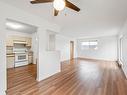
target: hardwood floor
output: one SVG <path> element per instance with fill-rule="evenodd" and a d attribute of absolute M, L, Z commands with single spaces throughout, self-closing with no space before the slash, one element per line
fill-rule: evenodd
<path fill-rule="evenodd" d="M 62 72 L 59 73 L 47 79 L 40 82 L 36 82 L 34 76 L 36 75 L 35 71 L 35 65 L 32 65 L 24 67 L 13 69 L 8 70 L 8 86 L 7 95 L 127 95 L 127 81 L 122 71 L 120 70 L 115 62 L 102 61 L 92 60 L 74 59 L 76 60 L 67 61 L 63 63 L 62 64 Z"/>
<path fill-rule="evenodd" d="M 7 83 L 7 85 L 8 83 L 7 88 L 10 89 L 14 87 L 20 86 L 22 84 L 27 84 L 25 83 L 32 81 L 30 82 L 35 82 L 36 74 L 36 65 L 34 65 L 30 64 L 30 65 L 22 67 L 12 69 L 8 69 L 7 72 L 7 80 L 8 78 Z"/>

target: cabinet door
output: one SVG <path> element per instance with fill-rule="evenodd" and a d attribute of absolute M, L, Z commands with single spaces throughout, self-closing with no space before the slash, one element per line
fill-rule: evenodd
<path fill-rule="evenodd" d="M 26 38 L 24 37 L 17 36 L 13 36 L 13 40 L 16 41 L 26 41 Z"/>
<path fill-rule="evenodd" d="M 7 62 L 6 60 L 7 64 L 7 68 L 14 68 L 14 57 L 7 57 Z"/>
<path fill-rule="evenodd" d="M 6 46 L 13 46 L 13 39 L 12 38 L 8 38 L 6 41 Z"/>
<path fill-rule="evenodd" d="M 31 48 L 32 40 L 31 38 L 30 38 L 26 38 L 27 46 L 30 46 Z"/>
<path fill-rule="evenodd" d="M 33 56 L 29 56 L 28 59 L 29 64 L 33 63 Z"/>

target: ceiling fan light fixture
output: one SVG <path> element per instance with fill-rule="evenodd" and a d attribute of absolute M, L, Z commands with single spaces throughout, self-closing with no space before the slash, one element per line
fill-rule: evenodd
<path fill-rule="evenodd" d="M 34 0 L 29 0 L 32 1 L 36 1 Z"/>
<path fill-rule="evenodd" d="M 53 5 L 56 10 L 60 11 L 64 9 L 65 7 L 65 1 L 63 0 L 54 0 Z"/>

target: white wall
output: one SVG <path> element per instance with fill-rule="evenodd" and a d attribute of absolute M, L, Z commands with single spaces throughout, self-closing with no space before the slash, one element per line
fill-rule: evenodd
<path fill-rule="evenodd" d="M 32 34 L 32 45 L 31 49 L 33 52 L 33 62 L 35 65 L 37 60 L 38 54 L 38 39 L 37 32 L 36 32 Z"/>
<path fill-rule="evenodd" d="M 38 80 L 42 80 L 49 77 L 50 76 L 51 76 L 59 72 L 60 72 L 60 55 L 59 51 L 48 51 L 47 48 L 47 44 L 48 38 L 47 40 L 48 36 L 47 38 L 48 34 L 47 36 L 47 31 L 46 31 L 42 29 L 38 29 L 39 31 L 37 32 L 39 41 L 39 45 L 38 43 L 39 47 L 39 57 L 38 61 L 40 64 L 38 66 L 39 70 L 39 74 L 40 78 L 39 76 Z M 43 34 L 43 38 L 42 36 Z"/>
<path fill-rule="evenodd" d="M 6 31 L 5 24 L 7 18 L 8 18 L 25 23 L 30 24 L 31 24 L 38 27 L 39 28 L 38 32 L 42 32 L 42 33 L 46 31 L 48 29 L 52 31 L 58 32 L 60 31 L 60 27 L 57 25 L 49 22 L 45 20 L 44 19 L 34 15 L 28 13 L 24 11 L 11 6 L 4 3 L 0 2 L 0 12 L 1 10 L 0 19 L 0 45 L 1 43 L 0 48 L 0 53 L 1 51 L 0 56 L 1 59 L 0 70 L 1 79 L 0 84 L 0 95 L 5 95 L 6 85 L 6 50 L 4 42 L 5 42 L 7 30 Z M 46 54 L 41 51 L 39 51 L 40 53 L 38 57 L 39 57 L 39 60 L 37 65 L 39 65 L 36 67 L 42 66 L 38 69 L 37 74 L 37 79 L 40 80 L 50 76 L 51 75 L 47 74 L 50 67 L 49 64 L 47 67 L 48 61 L 46 61 L 50 59 L 50 58 L 54 58 L 54 54 L 55 54 L 57 53 L 46 53 Z M 55 59 L 57 60 L 52 59 L 50 61 L 53 63 L 51 64 L 58 64 L 58 63 L 59 61 L 57 57 L 60 55 L 58 54 Z M 39 50 L 40 50 L 44 47 L 40 47 L 43 46 L 43 42 L 40 42 L 43 40 L 39 40 L 39 42 L 41 46 L 39 46 Z M 53 65 L 55 66 L 51 68 L 54 68 L 59 70 L 59 65 L 57 65 L 57 68 L 56 66 L 55 68 L 56 65 Z M 44 37 L 46 36 L 42 34 L 38 35 L 43 38 Z M 46 55 L 47 54 L 49 55 L 49 57 Z M 4 12 L 3 10 L 4 8 Z M 45 44 L 44 45 L 45 47 Z M 46 59 L 43 59 L 44 58 Z M 42 59 L 44 60 L 41 60 Z"/>
<path fill-rule="evenodd" d="M 122 65 L 122 68 L 127 78 L 127 20 L 124 25 L 119 34 L 118 39 L 118 51 L 119 55 L 118 53 L 119 63 L 123 64 Z M 120 41 L 121 38 L 121 43 Z"/>
<path fill-rule="evenodd" d="M 5 35 L 6 31 L 4 30 L 5 26 L 4 27 L 5 20 L 0 18 L 0 62 L 1 60 L 0 69 L 0 95 L 5 95 L 6 85 L 6 54 L 5 43 L 6 33 Z"/>
<path fill-rule="evenodd" d="M 70 41 L 74 41 L 75 46 L 76 46 L 76 42 L 75 39 L 69 38 L 71 37 L 66 37 L 59 34 L 57 35 L 56 36 L 56 50 L 59 51 L 60 51 L 60 61 L 63 61 L 71 59 L 70 58 Z M 74 57 L 76 57 L 76 50 L 74 47 Z"/>
<path fill-rule="evenodd" d="M 7 33 L 6 37 L 13 36 L 17 36 L 28 37 L 32 37 L 32 34 L 24 33 L 15 31 L 7 30 L 6 35 Z"/>
<path fill-rule="evenodd" d="M 103 60 L 107 60 L 116 61 L 117 59 L 117 37 L 115 36 L 108 36 L 110 37 L 106 36 L 108 37 L 104 37 L 92 38 L 93 39 L 98 40 L 98 49 L 96 50 L 82 50 L 81 48 L 80 41 L 85 41 L 90 40 L 92 39 L 81 39 L 77 40 L 77 47 L 78 57 L 86 58 L 90 58 Z"/>

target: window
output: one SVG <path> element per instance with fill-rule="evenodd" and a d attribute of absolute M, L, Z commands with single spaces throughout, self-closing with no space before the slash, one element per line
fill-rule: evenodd
<path fill-rule="evenodd" d="M 49 51 L 55 51 L 55 46 L 56 34 L 55 32 L 51 31 L 48 30 L 47 33 L 47 45 L 46 50 Z"/>
<path fill-rule="evenodd" d="M 93 40 L 91 41 L 85 41 L 81 42 L 81 49 L 83 50 L 92 49 L 96 50 L 98 47 L 97 48 L 98 42 L 97 40 Z"/>

